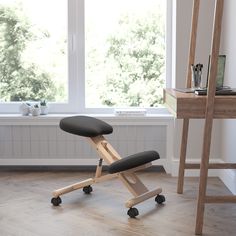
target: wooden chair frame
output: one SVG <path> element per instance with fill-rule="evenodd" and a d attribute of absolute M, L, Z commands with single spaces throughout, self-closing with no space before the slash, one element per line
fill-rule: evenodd
<path fill-rule="evenodd" d="M 56 198 L 62 195 L 84 187 L 93 184 L 105 181 L 117 177 L 122 181 L 129 191 L 134 197 L 125 202 L 125 206 L 128 208 L 134 207 L 133 206 L 159 194 L 163 191 L 160 187 L 150 191 L 148 189 L 134 173 L 136 171 L 144 169 L 151 166 L 153 164 L 149 163 L 124 171 L 112 174 L 102 175 L 102 166 L 103 160 L 109 165 L 116 161 L 121 159 L 121 157 L 112 146 L 104 137 L 105 136 L 100 135 L 95 137 L 88 138 L 91 144 L 95 149 L 100 157 L 100 159 L 96 169 L 95 176 L 94 178 L 90 178 L 85 180 L 53 191 L 53 196 Z"/>

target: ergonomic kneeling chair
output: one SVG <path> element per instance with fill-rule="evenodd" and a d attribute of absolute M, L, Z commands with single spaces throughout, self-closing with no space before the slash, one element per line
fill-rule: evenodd
<path fill-rule="evenodd" d="M 91 185 L 97 183 L 117 177 L 122 181 L 134 197 L 126 202 L 125 207 L 130 208 L 127 213 L 132 218 L 136 217 L 139 213 L 137 209 L 133 207 L 133 206 L 150 198 L 156 196 L 155 200 L 158 204 L 162 204 L 165 200 L 165 196 L 160 195 L 163 189 L 159 188 L 149 191 L 147 188 L 134 173 L 134 172 L 151 166 L 151 162 L 160 158 L 158 153 L 155 151 L 146 151 L 122 158 L 120 156 L 104 137 L 103 135 L 109 134 L 113 132 L 113 127 L 101 120 L 92 117 L 84 116 L 75 116 L 64 118 L 60 121 L 60 128 L 69 133 L 85 137 L 87 137 L 90 142 L 97 152 L 100 157 L 100 159 L 96 169 L 95 177 L 68 186 L 54 191 L 51 203 L 55 206 L 61 205 L 61 200 L 60 195 L 82 188 L 83 188 L 84 193 L 88 194 L 93 191 Z M 103 159 L 108 165 L 108 170 L 109 174 L 102 175 L 102 165 Z"/>

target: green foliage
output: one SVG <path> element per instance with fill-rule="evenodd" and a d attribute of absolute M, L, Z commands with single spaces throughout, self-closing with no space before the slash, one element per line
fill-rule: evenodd
<path fill-rule="evenodd" d="M 164 20 L 161 15 L 149 12 L 149 14 L 142 17 L 138 16 L 125 16 L 121 17 L 118 28 L 114 30 L 114 34 L 109 37 L 106 44 L 107 48 L 104 56 L 96 49 L 100 42 L 93 43 L 93 47 L 89 47 L 89 54 L 86 63 L 89 73 L 87 76 L 89 77 L 87 87 L 91 87 L 92 100 L 101 100 L 103 105 L 108 106 L 133 106 L 154 107 L 159 105 L 162 101 L 162 90 L 165 80 L 164 70 L 165 66 L 165 37 Z M 39 66 L 29 60 L 25 61 L 23 55 L 30 43 L 39 40 L 46 40 L 51 37 L 50 32 L 39 30 L 34 30 L 19 4 L 15 7 L 0 6 L 0 100 L 5 101 L 40 100 L 43 98 L 49 101 L 56 101 L 66 97 L 65 85 L 59 84 L 55 84 L 51 78 L 51 75 Z M 63 41 L 58 48 L 63 48 L 65 42 Z M 105 81 L 102 79 L 106 70 L 106 76 Z M 99 82 L 95 82 L 95 78 L 99 78 Z M 62 49 L 61 54 L 66 54 Z M 93 36 L 89 39 L 94 41 Z"/>
<path fill-rule="evenodd" d="M 55 99 L 56 92 L 56 88 L 48 73 L 44 72 L 43 70 L 33 63 L 27 63 L 22 60 L 22 54 L 30 41 L 34 40 L 38 37 L 33 34 L 32 26 L 26 16 L 22 12 L 21 6 L 13 7 L 4 6 L 0 5 L 0 95 L 2 101 L 14 101 L 35 100 L 39 100 L 43 97 L 51 101 Z M 47 34 L 43 37 L 49 37 Z"/>
<path fill-rule="evenodd" d="M 164 71 L 165 67 L 165 32 L 163 19 L 157 13 L 150 13 L 147 15 L 142 17 L 133 15 L 132 17 L 128 16 L 123 16 L 119 22 L 118 30 L 107 40 L 108 45 L 107 56 L 105 60 L 105 64 L 109 71 L 104 88 L 100 96 L 103 103 L 109 106 L 134 106 L 151 107 L 158 106 L 162 101 L 162 89 L 164 85 L 165 79 Z"/>
<path fill-rule="evenodd" d="M 40 102 L 41 107 L 42 106 L 46 106 L 47 104 L 46 100 L 45 99 L 41 101 Z"/>

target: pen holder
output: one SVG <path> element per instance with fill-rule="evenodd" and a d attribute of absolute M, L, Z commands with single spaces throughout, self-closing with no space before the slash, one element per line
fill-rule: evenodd
<path fill-rule="evenodd" d="M 195 65 L 192 64 L 191 66 L 192 78 L 191 85 L 192 89 L 197 89 L 201 88 L 201 79 L 203 64 L 199 64 Z"/>
<path fill-rule="evenodd" d="M 192 88 L 194 89 L 201 88 L 201 75 L 199 74 L 193 73 L 192 76 Z"/>

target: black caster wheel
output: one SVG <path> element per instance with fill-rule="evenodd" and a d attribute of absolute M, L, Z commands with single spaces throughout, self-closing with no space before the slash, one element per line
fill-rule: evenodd
<path fill-rule="evenodd" d="M 61 198 L 59 197 L 55 198 L 53 198 L 51 199 L 51 203 L 55 206 L 59 206 L 62 202 Z"/>
<path fill-rule="evenodd" d="M 155 201 L 159 204 L 163 204 L 161 203 L 165 202 L 165 196 L 163 195 L 157 195 L 155 199 Z"/>
<path fill-rule="evenodd" d="M 93 190 L 91 186 L 89 185 L 84 187 L 83 188 L 83 192 L 86 194 L 90 194 Z"/>
<path fill-rule="evenodd" d="M 130 208 L 127 212 L 128 215 L 132 218 L 134 218 L 139 215 L 138 209 L 136 208 Z"/>

